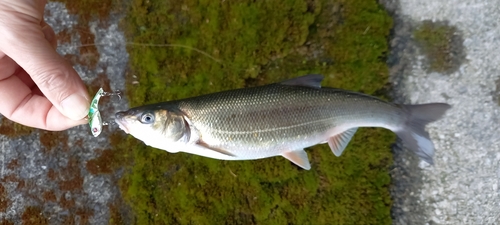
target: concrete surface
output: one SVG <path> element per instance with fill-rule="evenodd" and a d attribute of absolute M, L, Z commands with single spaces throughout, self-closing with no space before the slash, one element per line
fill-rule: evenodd
<path fill-rule="evenodd" d="M 498 100 L 498 82 L 500 74 L 500 0 L 434 1 L 400 0 L 401 1 L 384 1 L 396 19 L 396 26 L 391 44 L 393 48 L 390 61 L 394 87 L 394 95 L 400 102 L 409 103 L 446 102 L 454 106 L 442 120 L 427 126 L 436 147 L 435 166 L 430 166 L 402 152 L 396 152 L 396 163 L 392 172 L 395 183 L 393 190 L 395 201 L 393 212 L 394 224 L 500 224 L 500 197 L 498 187 L 500 175 L 500 149 L 499 122 L 500 114 Z M 462 36 L 466 59 L 455 73 L 448 74 L 430 73 L 425 70 L 425 60 L 421 51 L 411 39 L 411 33 L 423 20 L 443 21 L 457 28 Z"/>
<path fill-rule="evenodd" d="M 110 210 L 121 207 L 118 201 L 119 190 L 116 181 L 120 174 L 92 174 L 88 169 L 88 162 L 99 157 L 105 149 L 110 147 L 107 137 L 111 132 L 105 129 L 101 136 L 95 138 L 91 135 L 88 125 L 83 125 L 64 132 L 49 132 L 34 130 L 30 135 L 12 138 L 0 135 L 1 150 L 0 159 L 0 186 L 4 193 L 0 193 L 5 212 L 0 211 L 0 224 L 4 219 L 17 224 L 107 224 L 110 217 Z M 77 23 L 77 16 L 69 14 L 63 3 L 49 2 L 46 8 L 46 22 L 52 26 L 57 34 L 64 32 L 70 36 L 68 42 L 60 42 L 58 49 L 59 54 L 77 58 L 94 57 L 99 59 L 94 66 L 89 66 L 79 63 L 73 65 L 87 85 L 94 83 L 101 84 L 112 90 L 124 90 L 125 84 L 124 75 L 127 65 L 128 55 L 126 51 L 124 34 L 118 30 L 119 15 L 112 15 L 106 23 L 95 21 L 90 23 L 90 30 L 95 36 L 95 43 L 105 44 L 97 46 L 98 56 L 87 55 L 82 57 L 79 50 L 81 45 L 79 31 L 82 27 Z M 126 99 L 119 100 L 115 97 L 103 97 L 100 103 L 103 120 L 108 120 L 114 116 L 110 112 L 127 108 L 127 103 Z M 99 74 L 106 74 L 110 81 L 100 78 Z M 51 216 L 47 218 L 41 218 L 40 213 Z M 107 129 L 116 129 L 111 127 Z"/>

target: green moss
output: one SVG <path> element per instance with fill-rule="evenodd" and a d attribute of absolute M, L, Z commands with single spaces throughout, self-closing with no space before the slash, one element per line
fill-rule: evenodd
<path fill-rule="evenodd" d="M 33 132 L 34 128 L 28 127 L 12 121 L 4 117 L 0 118 L 0 133 L 1 135 L 5 135 L 11 138 L 14 138 L 22 136 L 31 134 Z"/>
<path fill-rule="evenodd" d="M 187 48 L 129 47 L 131 76 L 127 78 L 130 82 L 137 79 L 140 85 L 128 85 L 127 92 L 131 105 L 135 106 L 215 92 L 228 89 L 265 84 L 309 73 L 323 73 L 326 78 L 323 84 L 372 94 L 381 92 L 388 81 L 388 72 L 385 62 L 387 39 L 392 22 L 384 10 L 374 0 L 336 1 L 303 1 L 299 0 L 277 1 L 180 1 L 132 0 L 123 24 L 130 41 L 139 43 L 183 45 L 202 50 L 218 60 Z M 307 150 L 313 167 L 310 171 L 301 170 L 282 157 L 251 161 L 221 161 L 183 153 L 173 154 L 146 146 L 130 137 L 116 144 L 134 163 L 121 181 L 121 189 L 124 197 L 134 211 L 137 224 L 352 224 L 391 224 L 388 168 L 392 161 L 390 145 L 394 140 L 393 133 L 379 129 L 360 129 L 342 156 L 337 159 L 325 144 Z"/>
<path fill-rule="evenodd" d="M 23 224 L 28 225 L 46 225 L 48 224 L 48 220 L 42 212 L 40 208 L 32 206 L 27 206 L 21 217 L 22 221 Z"/>
<path fill-rule="evenodd" d="M 429 20 L 425 20 L 414 32 L 415 39 L 425 55 L 427 60 L 427 70 L 430 72 L 451 73 L 456 71 L 465 59 L 465 56 L 463 44 L 463 40 L 456 27 L 448 25 L 446 22 L 433 22 Z"/>
<path fill-rule="evenodd" d="M 0 220 L 0 225 L 14 225 L 14 223 L 5 219 L 6 218 L 2 218 L 1 222 Z"/>
<path fill-rule="evenodd" d="M 5 188 L 1 183 L 0 185 L 0 212 L 5 212 L 10 205 L 11 204 L 11 200 L 9 198 L 8 200 L 7 191 Z"/>
<path fill-rule="evenodd" d="M 60 0 L 56 0 L 59 2 L 64 3 L 70 14 L 78 15 L 79 19 L 79 25 L 85 27 L 86 27 L 88 22 L 89 22 L 93 19 L 106 19 L 114 7 L 115 11 L 119 9 L 117 7 L 122 4 L 117 4 L 117 1 L 111 0 L 90 0 L 80 1 Z"/>

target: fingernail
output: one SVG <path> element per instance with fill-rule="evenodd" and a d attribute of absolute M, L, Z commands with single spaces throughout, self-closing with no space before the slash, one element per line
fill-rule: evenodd
<path fill-rule="evenodd" d="M 63 115 L 73 120 L 80 120 L 87 116 L 89 109 L 89 102 L 82 96 L 77 94 L 73 94 L 68 97 L 61 102 L 62 110 Z"/>

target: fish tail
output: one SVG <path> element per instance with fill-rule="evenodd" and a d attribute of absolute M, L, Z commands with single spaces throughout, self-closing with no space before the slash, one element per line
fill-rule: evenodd
<path fill-rule="evenodd" d="M 451 106 L 445 103 L 429 103 L 431 104 L 411 105 L 404 105 L 402 106 L 407 115 L 406 120 L 401 130 L 397 131 L 396 133 L 402 140 L 405 146 L 413 151 L 423 160 L 432 165 L 433 164 L 434 146 L 427 131 L 425 131 L 425 126 L 429 123 L 437 120 L 441 118 L 447 110 L 451 108 Z"/>

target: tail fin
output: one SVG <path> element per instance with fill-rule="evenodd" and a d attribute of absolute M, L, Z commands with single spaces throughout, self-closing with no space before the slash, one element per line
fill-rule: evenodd
<path fill-rule="evenodd" d="M 443 115 L 451 106 L 444 103 L 429 103 L 431 104 L 411 105 L 402 105 L 407 114 L 407 120 L 403 128 L 396 133 L 403 141 L 404 145 L 415 152 L 421 159 L 433 165 L 434 146 L 429 136 L 428 132 L 425 131 L 425 126 L 429 123 L 440 119 Z"/>

